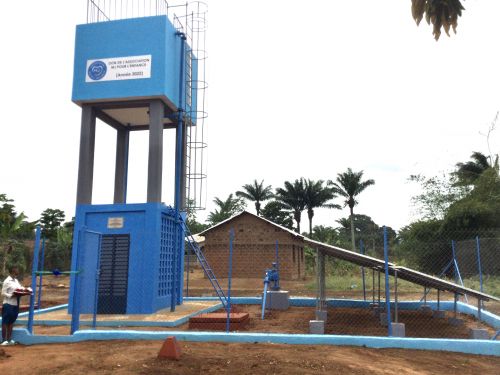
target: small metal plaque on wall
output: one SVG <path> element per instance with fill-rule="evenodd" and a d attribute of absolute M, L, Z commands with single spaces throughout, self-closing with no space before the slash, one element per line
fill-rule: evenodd
<path fill-rule="evenodd" d="M 118 229 L 123 228 L 124 224 L 124 218 L 122 217 L 109 217 L 108 219 L 107 228 L 110 229 Z"/>

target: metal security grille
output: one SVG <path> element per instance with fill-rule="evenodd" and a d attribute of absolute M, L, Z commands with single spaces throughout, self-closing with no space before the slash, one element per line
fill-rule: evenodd
<path fill-rule="evenodd" d="M 121 234 L 117 235 L 103 235 L 101 244 L 100 267 L 98 291 L 98 301 L 97 314 L 125 314 L 127 306 L 128 272 L 130 243 L 130 235 L 126 234 Z"/>
<path fill-rule="evenodd" d="M 161 241 L 160 248 L 159 276 L 158 281 L 158 297 L 165 297 L 170 295 L 172 286 L 172 268 L 173 254 L 175 242 L 175 235 L 176 233 L 174 223 L 167 215 L 162 215 Z"/>

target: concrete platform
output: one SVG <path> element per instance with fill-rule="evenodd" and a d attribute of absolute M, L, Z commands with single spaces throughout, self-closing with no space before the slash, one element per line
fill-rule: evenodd
<path fill-rule="evenodd" d="M 186 323 L 191 316 L 205 312 L 214 311 L 218 309 L 222 306 L 220 301 L 188 301 L 176 307 L 175 311 L 171 313 L 170 308 L 160 310 L 153 314 L 98 314 L 96 318 L 96 322 L 98 326 L 163 326 L 173 327 Z M 72 315 L 68 313 L 67 307 L 52 311 L 38 314 L 35 311 L 34 320 L 35 325 L 71 325 Z M 80 314 L 80 326 L 88 326 L 92 324 L 93 314 Z M 27 323 L 27 317 L 18 317 L 17 324 Z"/>
<path fill-rule="evenodd" d="M 221 313 L 210 313 L 198 315 L 190 318 L 189 321 L 189 329 L 212 330 L 221 331 L 225 331 L 227 328 L 227 313 L 223 312 Z M 230 323 L 229 328 L 231 331 L 240 330 L 244 328 L 248 323 L 250 319 L 249 317 L 249 313 L 231 312 L 229 318 Z"/>

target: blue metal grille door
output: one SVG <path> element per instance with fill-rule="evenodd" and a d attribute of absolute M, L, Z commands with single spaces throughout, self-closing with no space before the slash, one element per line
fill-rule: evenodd
<path fill-rule="evenodd" d="M 130 242 L 130 234 L 120 234 L 118 235 L 103 235 L 101 246 L 99 279 L 98 292 L 98 303 L 97 310 L 98 314 L 125 314 L 127 306 L 128 274 Z"/>

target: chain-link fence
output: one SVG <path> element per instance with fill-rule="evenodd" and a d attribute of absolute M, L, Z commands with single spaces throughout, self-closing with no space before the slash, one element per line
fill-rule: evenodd
<path fill-rule="evenodd" d="M 183 330 L 202 331 L 206 330 L 296 334 L 319 333 L 341 335 L 386 336 L 448 338 L 493 337 L 500 327 L 500 304 L 474 292 L 464 293 L 464 287 L 496 297 L 500 297 L 500 237 L 472 234 L 455 232 L 439 236 L 426 235 L 391 237 L 385 242 L 389 264 L 387 278 L 385 272 L 383 239 L 376 241 L 382 248 L 361 242 L 355 252 L 359 258 L 346 258 L 343 254 L 353 254 L 347 250 L 328 252 L 311 245 L 304 237 L 265 222 L 239 223 L 228 222 L 209 230 L 201 237 L 187 238 L 183 255 L 175 259 L 183 264 L 182 297 L 174 307 L 160 308 L 150 313 L 123 313 L 112 311 L 81 312 L 81 328 L 110 329 Z M 97 301 L 97 306 L 110 307 L 101 300 L 111 288 L 109 284 L 128 278 L 128 283 L 144 282 L 148 275 L 130 272 L 132 266 L 112 252 L 120 252 L 127 239 L 97 238 L 101 248 L 111 246 L 110 259 L 100 257 L 100 262 L 115 261 L 114 271 L 108 275 L 99 274 L 99 287 L 93 295 L 85 295 L 84 299 Z M 35 321 L 35 333 L 67 333 L 72 316 L 63 308 L 46 315 L 38 326 Z M 50 285 L 68 279 L 47 275 L 44 280 L 49 286 L 42 294 L 42 300 L 53 298 L 56 290 Z M 174 260 L 167 257 L 160 259 L 160 266 L 165 268 L 166 282 Z M 66 320 L 65 329 L 48 322 L 49 318 L 60 323 Z M 157 275 L 151 278 L 151 288 L 157 290 L 161 285 L 156 285 Z M 115 310 L 121 303 L 113 300 L 110 306 Z M 68 293 L 65 285 L 60 292 Z M 446 284 L 436 283 L 435 277 Z M 121 268 L 128 271 L 118 275 Z"/>

